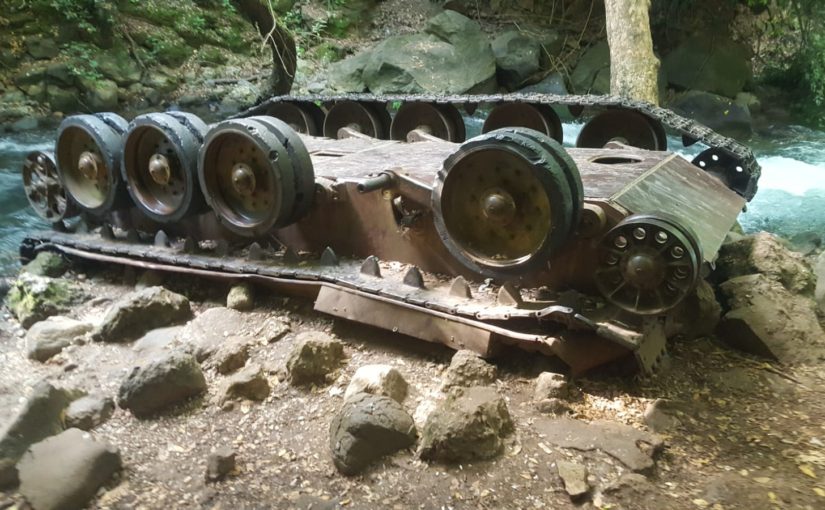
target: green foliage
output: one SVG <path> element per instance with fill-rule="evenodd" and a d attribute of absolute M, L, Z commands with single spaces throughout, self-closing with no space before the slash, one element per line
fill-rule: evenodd
<path fill-rule="evenodd" d="M 117 0 L 23 0 L 23 6 L 35 14 L 69 23 L 78 27 L 81 31 L 90 36 L 94 36 L 102 30 L 109 29 L 114 25 L 115 15 L 117 8 Z"/>
<path fill-rule="evenodd" d="M 69 44 L 66 50 L 71 57 L 69 61 L 69 67 L 73 75 L 81 80 L 94 81 L 104 78 L 99 69 L 99 64 L 95 56 L 100 51 L 94 46 L 88 43 L 74 42 Z"/>

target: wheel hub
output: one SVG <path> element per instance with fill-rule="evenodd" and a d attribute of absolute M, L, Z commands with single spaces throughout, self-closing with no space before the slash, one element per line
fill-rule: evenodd
<path fill-rule="evenodd" d="M 231 178 L 233 187 L 237 193 L 244 196 L 248 196 L 254 193 L 256 186 L 256 181 L 254 172 L 250 166 L 244 163 L 238 163 L 232 167 Z"/>
<path fill-rule="evenodd" d="M 149 159 L 148 170 L 150 175 L 154 182 L 161 185 L 165 185 L 169 183 L 171 176 L 171 170 L 169 161 L 163 154 L 155 154 Z"/>
<path fill-rule="evenodd" d="M 78 158 L 78 169 L 85 178 L 89 180 L 97 180 L 101 177 L 100 173 L 100 169 L 103 165 L 103 162 L 99 155 L 90 151 L 83 151 Z"/>
<path fill-rule="evenodd" d="M 517 212 L 516 204 L 511 195 L 505 190 L 499 188 L 490 191 L 484 196 L 481 202 L 482 207 L 482 211 L 487 219 L 501 225 L 506 225 L 512 222 Z"/>

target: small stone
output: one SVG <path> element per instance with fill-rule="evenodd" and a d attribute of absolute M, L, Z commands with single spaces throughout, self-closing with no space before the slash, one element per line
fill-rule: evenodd
<path fill-rule="evenodd" d="M 226 305 L 228 308 L 240 311 L 247 311 L 253 309 L 254 303 L 253 289 L 249 284 L 241 283 L 231 287 L 228 293 Z"/>
<path fill-rule="evenodd" d="M 446 391 L 453 387 L 465 387 L 486 385 L 495 382 L 497 375 L 497 368 L 483 359 L 475 352 L 468 350 L 459 350 L 454 355 L 449 366 L 443 375 L 441 387 L 442 391 Z"/>
<path fill-rule="evenodd" d="M 235 398 L 243 398 L 251 400 L 260 401 L 266 399 L 270 392 L 270 387 L 261 367 L 256 364 L 250 364 L 229 378 L 224 385 L 222 392 L 222 401 L 226 401 Z"/>
<path fill-rule="evenodd" d="M 37 276 L 57 278 L 63 275 L 68 268 L 68 263 L 61 255 L 48 251 L 40 251 L 34 259 L 23 267 L 22 271 Z"/>
<path fill-rule="evenodd" d="M 330 374 L 340 367 L 344 359 L 343 344 L 339 341 L 334 339 L 327 334 L 319 331 L 301 333 L 296 339 L 296 342 L 286 361 L 286 376 L 290 384 L 294 386 L 304 386 L 316 384 L 325 384 Z"/>
<path fill-rule="evenodd" d="M 283 338 L 283 337 L 292 330 L 289 321 L 285 318 L 275 318 L 270 318 L 264 321 L 260 331 L 260 337 L 267 343 L 273 343 Z"/>
<path fill-rule="evenodd" d="M 140 418 L 148 417 L 168 407 L 203 393 L 207 387 L 205 378 L 197 361 L 190 354 L 172 353 L 141 366 L 135 367 L 128 377 L 121 383 L 118 394 L 118 403 L 121 408 L 127 409 Z"/>
<path fill-rule="evenodd" d="M 536 384 L 534 394 L 534 400 L 538 402 L 547 399 L 563 399 L 568 397 L 570 393 L 570 389 L 568 381 L 564 374 L 549 372 L 542 372 L 536 380 Z"/>
<path fill-rule="evenodd" d="M 385 456 L 414 444 L 416 437 L 416 429 L 412 418 L 397 401 L 382 395 L 374 395 L 361 392 L 347 400 L 333 419 L 330 426 L 330 446 L 335 466 L 343 474 L 352 475 L 361 471 L 373 462 Z"/>
<path fill-rule="evenodd" d="M 31 359 L 43 362 L 62 351 L 67 346 L 71 345 L 76 338 L 81 337 L 93 329 L 92 324 L 71 319 L 67 317 L 53 316 L 45 320 L 35 323 L 26 334 L 27 356 Z"/>
<path fill-rule="evenodd" d="M 164 272 L 152 270 L 147 270 L 140 275 L 135 285 L 136 290 L 140 290 L 151 287 L 160 286 L 163 284 L 166 278 Z"/>
<path fill-rule="evenodd" d="M 423 428 L 419 453 L 422 459 L 452 462 L 481 459 L 488 459 L 498 456 L 503 450 L 505 437 L 513 431 L 514 427 L 505 401 L 493 388 L 476 386 L 468 388 L 454 388 L 448 395 L 430 414 Z"/>
<path fill-rule="evenodd" d="M 547 414 L 561 415 L 569 413 L 571 410 L 567 403 L 563 400 L 559 398 L 546 398 L 536 402 L 536 407 L 539 412 Z"/>
<path fill-rule="evenodd" d="M 349 384 L 345 392 L 344 399 L 349 399 L 355 395 L 362 392 L 371 394 L 387 396 L 402 404 L 408 393 L 408 385 L 400 372 L 396 369 L 388 365 L 366 365 L 359 367 Z"/>
<path fill-rule="evenodd" d="M 34 388 L 25 405 L 18 413 L 9 426 L 5 427 L 0 434 L 0 489 L 15 485 L 18 480 L 18 474 L 15 465 L 23 454 L 31 445 L 63 430 L 63 418 L 64 412 L 71 400 L 71 395 L 62 389 L 58 389 L 46 382 L 41 382 Z"/>
<path fill-rule="evenodd" d="M 189 301 L 186 297 L 168 290 L 162 287 L 151 287 L 128 294 L 110 306 L 101 323 L 92 334 L 92 338 L 97 341 L 112 342 L 121 342 L 130 341 L 140 337 L 150 330 L 183 322 L 191 316 L 191 311 Z"/>
<path fill-rule="evenodd" d="M 66 428 L 76 428 L 81 430 L 88 431 L 106 422 L 113 414 L 115 407 L 113 399 L 109 397 L 93 396 L 90 395 L 79 399 L 72 402 L 66 412 L 65 418 Z"/>
<path fill-rule="evenodd" d="M 121 458 L 118 449 L 106 443 L 93 440 L 89 434 L 78 429 L 72 428 L 32 446 L 26 453 L 18 465 L 20 476 L 20 492 L 37 510 L 52 510 L 85 507 L 98 491 L 121 467 Z"/>
<path fill-rule="evenodd" d="M 564 484 L 565 489 L 570 497 L 575 500 L 583 496 L 588 493 L 590 488 L 587 479 L 587 471 L 586 467 L 577 463 L 567 461 L 559 460 L 556 462 L 558 473 Z"/>
<path fill-rule="evenodd" d="M 209 361 L 209 366 L 214 367 L 218 373 L 225 375 L 233 372 L 243 367 L 249 358 L 250 339 L 246 337 L 230 337 L 225 342 L 216 352 Z"/>
<path fill-rule="evenodd" d="M 665 432 L 681 425 L 680 421 L 675 415 L 676 411 L 676 407 L 673 402 L 665 399 L 658 399 L 648 404 L 645 410 L 643 418 L 646 425 L 654 432 Z"/>
<path fill-rule="evenodd" d="M 207 459 L 207 468 L 205 478 L 209 482 L 219 481 L 236 469 L 236 454 L 235 450 L 227 446 L 222 446 L 209 455 Z"/>

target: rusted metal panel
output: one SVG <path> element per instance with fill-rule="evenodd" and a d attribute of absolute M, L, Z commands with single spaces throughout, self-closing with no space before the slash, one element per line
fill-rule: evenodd
<path fill-rule="evenodd" d="M 734 224 L 739 213 L 744 207 L 745 199 L 729 189 L 716 178 L 691 164 L 677 155 L 671 155 L 667 159 L 666 163 L 656 167 L 614 195 L 611 200 L 633 213 L 665 212 L 673 216 L 693 231 L 699 240 L 706 261 L 713 261 L 726 235 Z"/>

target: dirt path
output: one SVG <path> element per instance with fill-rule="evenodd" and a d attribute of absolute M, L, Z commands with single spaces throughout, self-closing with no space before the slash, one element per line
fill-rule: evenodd
<path fill-rule="evenodd" d="M 647 380 L 598 374 L 572 381 L 579 391 L 570 404 L 575 420 L 607 420 L 645 429 L 644 410 L 653 399 L 668 398 L 679 424 L 664 434 L 665 446 L 648 476 L 620 477 L 629 471 L 618 459 L 602 453 L 554 447 L 543 432 L 555 418 L 539 413 L 532 401 L 535 376 L 558 365 L 554 360 L 531 354 L 511 353 L 498 361 L 497 389 L 506 399 L 516 427 L 503 456 L 493 461 L 456 465 L 429 464 L 416 458 L 413 452 L 401 452 L 356 477 L 344 477 L 335 470 L 330 458 L 328 429 L 331 418 L 343 401 L 343 391 L 358 366 L 380 362 L 398 367 L 411 386 L 405 407 L 418 421 L 431 406 L 452 353 L 446 349 L 356 325 L 335 322 L 314 313 L 306 301 L 271 297 L 262 300 L 240 328 L 251 331 L 270 316 L 289 319 L 293 331 L 275 344 L 256 342 L 250 358 L 266 367 L 273 390 L 265 402 L 219 406 L 216 395 L 223 376 L 207 370 L 208 395 L 157 419 L 139 420 L 121 409 L 93 434 L 120 447 L 125 467 L 118 480 L 96 498 L 94 508 L 559 508 L 696 509 L 824 508 L 825 496 L 825 365 L 780 367 L 730 351 L 710 339 L 671 345 L 672 360 L 659 376 Z M 21 331 L 5 311 L 0 331 L 0 428 L 10 420 L 35 382 L 45 377 L 57 385 L 114 395 L 132 365 L 144 355 L 131 344 L 88 344 L 71 347 L 44 365 L 27 359 Z M 332 385 L 305 392 L 278 381 L 279 369 L 298 332 L 309 328 L 330 330 L 347 345 L 348 362 Z M 568 458 L 588 467 L 592 492 L 584 501 L 572 503 L 558 476 L 555 461 Z M 127 288 L 96 276 L 80 283 L 96 298 L 72 311 L 75 317 L 94 317 Z M 225 481 L 206 485 L 204 476 L 207 454 L 220 445 L 232 445 L 238 453 L 238 472 Z M 170 286 L 189 295 L 197 312 L 221 304 L 227 290 L 179 280 Z M 0 493 L 0 509 L 23 502 L 16 492 Z"/>

